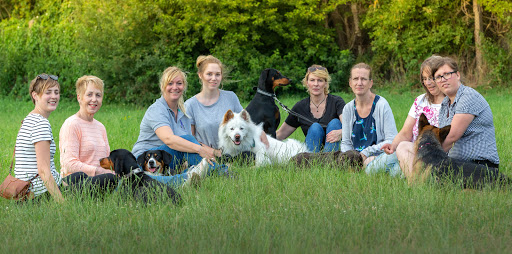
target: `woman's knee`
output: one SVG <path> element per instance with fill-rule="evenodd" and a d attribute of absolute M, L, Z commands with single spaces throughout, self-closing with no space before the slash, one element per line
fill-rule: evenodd
<path fill-rule="evenodd" d="M 334 119 L 333 119 L 328 123 L 327 128 L 327 133 L 333 130 L 337 130 L 342 129 L 342 124 L 340 120 L 336 118 Z"/>
<path fill-rule="evenodd" d="M 325 136 L 324 130 L 323 130 L 322 126 L 318 123 L 314 123 L 309 127 L 308 131 L 307 136 L 316 137 Z"/>

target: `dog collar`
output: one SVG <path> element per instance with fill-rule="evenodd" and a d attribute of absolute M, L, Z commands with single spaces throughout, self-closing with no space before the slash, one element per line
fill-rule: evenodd
<path fill-rule="evenodd" d="M 274 94 L 269 93 L 262 90 L 258 88 L 257 89 L 257 93 L 258 93 L 271 97 L 276 97 L 276 95 Z"/>
<path fill-rule="evenodd" d="M 423 148 L 424 146 L 431 145 L 431 143 L 424 143 L 426 144 L 422 144 L 418 149 L 419 150 Z"/>

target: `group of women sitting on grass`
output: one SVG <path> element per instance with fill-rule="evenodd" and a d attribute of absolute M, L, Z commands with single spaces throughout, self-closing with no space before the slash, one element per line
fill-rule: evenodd
<path fill-rule="evenodd" d="M 371 67 L 363 63 L 356 64 L 350 71 L 349 84 L 356 98 L 346 104 L 341 97 L 329 93 L 330 76 L 327 69 L 319 64 L 309 67 L 302 82 L 309 96 L 295 104 L 292 109 L 307 119 L 289 115 L 277 131 L 277 139 L 281 140 L 290 136 L 298 127 L 302 129 L 308 149 L 312 152 L 327 152 L 357 150 L 362 158 L 366 173 L 388 172 L 393 176 L 411 177 L 414 154 L 413 143 L 418 135 L 417 123 L 420 115 L 425 114 L 432 125 L 441 127 L 451 124 L 451 130 L 443 144 L 444 149 L 451 157 L 476 162 L 497 169 L 499 165 L 492 114 L 489 104 L 479 93 L 461 83 L 461 75 L 455 61 L 449 57 L 431 56 L 423 62 L 420 69 L 421 83 L 426 92 L 415 99 L 401 131 L 397 134 L 393 113 L 386 99 L 372 92 L 373 81 Z M 112 171 L 100 167 L 98 159 L 109 156 L 110 148 L 105 127 L 93 117 L 101 109 L 104 92 L 104 85 L 102 80 L 94 76 L 83 76 L 76 81 L 77 99 L 80 107 L 77 113 L 69 117 L 59 131 L 61 171 L 57 172 L 54 161 L 56 147 L 48 117 L 57 107 L 60 97 L 60 88 L 57 76 L 42 73 L 30 82 L 29 92 L 35 107 L 25 118 L 17 136 L 15 155 L 15 174 L 18 179 L 27 180 L 39 174 L 32 182 L 32 190 L 38 199 L 52 197 L 60 203 L 64 200 L 60 190 L 61 186 L 80 184 L 91 184 L 102 190 L 114 190 L 118 181 Z M 235 93 L 221 89 L 221 84 L 226 75 L 224 65 L 216 58 L 210 55 L 198 57 L 196 64 L 202 85 L 201 92 L 184 102 L 184 94 L 188 86 L 186 73 L 176 67 L 169 67 L 163 73 L 160 80 L 161 97 L 148 108 L 140 124 L 140 133 L 132 151 L 136 157 L 148 150 L 158 149 L 168 151 L 175 159 L 171 167 L 178 168 L 186 162 L 190 165 L 196 165 L 204 158 L 208 160 L 210 166 L 205 169 L 193 167 L 173 176 L 154 176 L 157 180 L 174 185 L 190 182 L 191 173 L 196 173 L 201 177 L 215 173 L 228 174 L 227 167 L 216 163 L 215 158 L 221 156 L 222 151 L 218 144 L 217 132 L 222 117 L 228 109 L 238 113 L 243 109 Z M 262 133 L 261 140 L 268 146 L 267 136 Z"/>

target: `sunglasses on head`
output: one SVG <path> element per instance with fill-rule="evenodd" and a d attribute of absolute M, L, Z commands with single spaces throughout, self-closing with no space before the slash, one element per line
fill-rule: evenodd
<path fill-rule="evenodd" d="M 39 74 L 37 77 L 42 79 L 45 80 L 49 79 L 49 78 L 53 80 L 58 81 L 58 76 L 54 75 L 43 74 Z"/>
<path fill-rule="evenodd" d="M 313 72 L 317 70 L 324 71 L 328 70 L 324 67 L 318 66 L 312 66 L 308 68 L 308 72 Z"/>

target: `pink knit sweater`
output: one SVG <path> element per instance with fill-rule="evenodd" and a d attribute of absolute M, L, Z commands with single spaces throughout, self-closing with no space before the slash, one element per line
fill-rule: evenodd
<path fill-rule="evenodd" d="M 95 119 L 91 122 L 86 121 L 80 118 L 76 115 L 74 115 L 65 120 L 60 130 L 59 139 L 59 143 L 61 170 L 62 178 L 72 173 L 79 172 L 83 172 L 90 176 L 95 176 L 97 167 L 100 167 L 99 160 L 102 158 L 109 156 L 110 149 L 106 131 L 104 125 Z"/>

